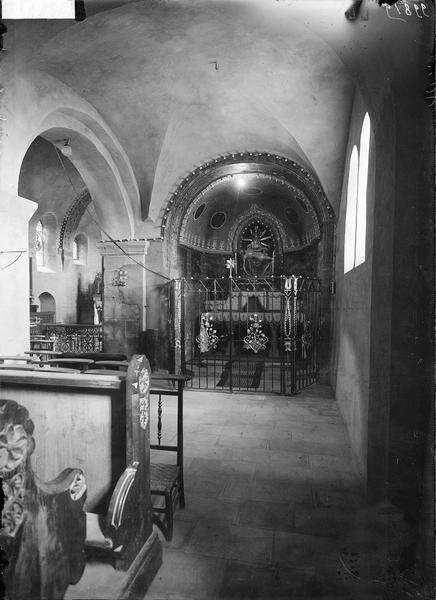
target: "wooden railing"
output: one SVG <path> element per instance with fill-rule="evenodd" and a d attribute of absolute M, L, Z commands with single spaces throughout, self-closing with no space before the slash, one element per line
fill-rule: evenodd
<path fill-rule="evenodd" d="M 47 325 L 46 330 L 46 337 L 54 339 L 54 345 L 53 350 L 60 352 L 73 352 L 77 353 L 94 352 L 102 352 L 103 346 L 103 334 L 102 325 L 80 324 L 58 324 L 54 325 Z"/>

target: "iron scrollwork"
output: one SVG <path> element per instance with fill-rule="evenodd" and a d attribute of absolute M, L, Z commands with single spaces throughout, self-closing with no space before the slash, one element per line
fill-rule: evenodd
<path fill-rule="evenodd" d="M 199 347 L 200 353 L 205 353 L 212 349 L 216 349 L 218 341 L 218 337 L 214 328 L 213 320 L 213 316 L 207 312 L 201 314 L 200 323 L 200 332 L 196 339 Z"/>
<path fill-rule="evenodd" d="M 286 278 L 284 285 L 285 306 L 283 322 L 284 340 L 284 348 L 285 352 L 292 352 L 296 350 L 296 336 L 295 332 L 296 314 L 296 299 L 298 288 L 298 277 L 293 275 Z"/>
<path fill-rule="evenodd" d="M 301 337 L 302 347 L 302 358 L 305 359 L 307 358 L 311 349 L 313 340 L 312 325 L 311 320 L 305 321 L 304 329 L 303 333 Z"/>
<path fill-rule="evenodd" d="M 250 324 L 247 331 L 247 334 L 244 338 L 244 349 L 250 349 L 257 353 L 262 350 L 265 350 L 268 342 L 268 338 L 262 330 L 262 319 L 260 319 L 258 314 L 256 313 L 250 316 Z"/>

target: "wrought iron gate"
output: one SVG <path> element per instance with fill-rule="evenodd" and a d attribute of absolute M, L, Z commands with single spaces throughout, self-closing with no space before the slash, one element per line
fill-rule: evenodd
<path fill-rule="evenodd" d="M 318 368 L 319 310 L 320 280 L 291 275 L 278 277 L 179 279 L 171 282 L 171 327 L 172 367 L 175 371 L 191 375 L 190 386 L 194 388 L 236 391 L 252 391 L 291 394 L 316 381 Z"/>

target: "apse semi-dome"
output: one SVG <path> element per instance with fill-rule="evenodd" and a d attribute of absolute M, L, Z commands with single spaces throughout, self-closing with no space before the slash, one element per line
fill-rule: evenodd
<path fill-rule="evenodd" d="M 309 199 L 303 191 L 282 177 L 264 173 L 240 173 L 220 177 L 216 179 L 199 192 L 187 209 L 180 228 L 179 243 L 183 246 L 204 252 L 217 253 L 233 253 L 237 248 L 241 231 L 246 230 L 250 223 L 264 224 L 265 228 L 273 234 L 275 247 L 280 254 L 303 249 L 317 242 L 320 238 L 320 227 L 317 214 Z"/>

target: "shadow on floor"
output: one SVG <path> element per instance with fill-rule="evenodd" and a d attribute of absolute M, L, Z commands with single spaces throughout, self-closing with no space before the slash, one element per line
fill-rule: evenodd
<path fill-rule="evenodd" d="M 191 391 L 185 394 L 185 474 L 186 508 L 175 513 L 175 532 L 172 542 L 163 542 L 164 550 L 163 564 L 146 596 L 146 600 L 310 600 L 399 600 L 403 597 L 398 582 L 399 547 L 407 545 L 409 532 L 398 514 L 390 507 L 379 506 L 369 509 L 365 507 L 362 480 L 353 459 L 346 430 L 336 403 L 327 387 L 313 386 L 296 397 L 233 394 Z"/>

